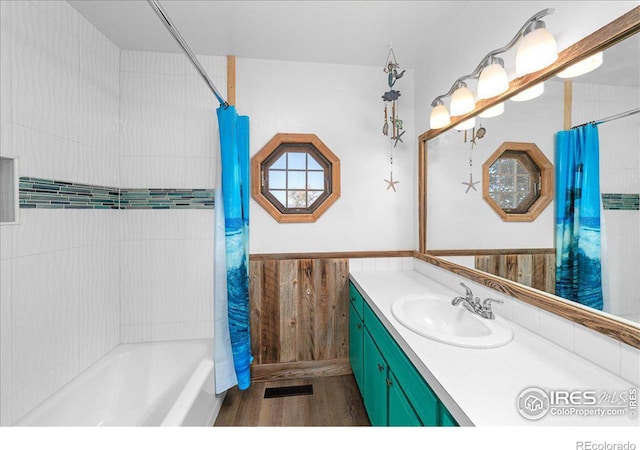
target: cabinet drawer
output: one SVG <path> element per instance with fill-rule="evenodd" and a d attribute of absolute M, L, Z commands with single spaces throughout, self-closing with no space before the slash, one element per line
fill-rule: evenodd
<path fill-rule="evenodd" d="M 364 324 L 378 346 L 380 351 L 402 387 L 403 391 L 425 426 L 439 426 L 438 401 L 436 396 L 417 370 L 368 305 L 364 302 Z"/>
<path fill-rule="evenodd" d="M 362 296 L 355 286 L 350 281 L 349 285 L 350 297 L 350 301 L 354 308 L 357 313 L 359 314 L 360 318 L 364 318 L 363 308 L 364 304 L 364 300 Z"/>

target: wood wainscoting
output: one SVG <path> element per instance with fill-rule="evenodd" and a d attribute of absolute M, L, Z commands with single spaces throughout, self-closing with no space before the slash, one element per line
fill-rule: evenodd
<path fill-rule="evenodd" d="M 413 251 L 316 253 L 298 254 L 255 254 L 250 256 L 250 320 L 252 348 L 254 359 L 251 369 L 253 381 L 264 381 L 350 374 L 349 353 L 349 258 L 364 258 L 413 256 Z"/>
<path fill-rule="evenodd" d="M 350 373 L 348 340 L 349 274 L 348 259 L 344 258 L 326 259 L 259 259 L 250 261 L 250 294 L 252 350 L 254 357 L 252 368 L 252 379 L 258 381 L 315 376 L 329 372 L 337 375 Z"/>
<path fill-rule="evenodd" d="M 434 256 L 475 256 L 475 269 L 513 281 L 548 293 L 555 294 L 555 248 L 532 248 L 530 249 L 495 249 L 445 250 L 429 251 L 428 253 Z"/>

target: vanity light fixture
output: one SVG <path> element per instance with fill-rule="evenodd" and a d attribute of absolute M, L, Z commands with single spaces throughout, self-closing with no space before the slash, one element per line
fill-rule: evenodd
<path fill-rule="evenodd" d="M 503 102 L 485 110 L 481 113 L 480 112 L 478 116 L 482 118 L 489 118 L 496 117 L 500 115 L 504 112 L 504 102 Z"/>
<path fill-rule="evenodd" d="M 432 109 L 430 117 L 430 127 L 433 129 L 437 129 L 449 125 L 451 121 L 449 113 L 446 107 L 440 99 L 437 105 Z"/>
<path fill-rule="evenodd" d="M 538 97 L 544 93 L 544 82 L 540 82 L 532 87 L 524 90 L 518 94 L 517 94 L 510 98 L 510 100 L 517 102 L 527 101 Z"/>
<path fill-rule="evenodd" d="M 452 115 L 457 116 L 465 114 L 472 111 L 475 107 L 475 100 L 471 91 L 463 81 L 460 81 L 457 88 L 456 88 L 451 97 L 450 111 Z"/>
<path fill-rule="evenodd" d="M 485 55 L 472 73 L 458 78 L 453 84 L 447 93 L 438 96 L 430 103 L 433 108 L 430 118 L 430 127 L 434 129 L 443 128 L 451 123 L 450 116 L 458 116 L 466 114 L 474 110 L 476 105 L 472 94 L 463 81 L 471 79 L 478 79 L 478 99 L 487 99 L 492 98 L 506 91 L 510 85 L 504 67 L 504 61 L 496 55 L 506 52 L 520 42 L 516 57 L 516 72 L 518 76 L 534 72 L 543 68 L 554 62 L 558 57 L 557 46 L 552 34 L 547 31 L 541 18 L 554 12 L 554 9 L 543 9 L 529 18 L 512 39 L 503 47 L 492 51 Z M 517 101 L 534 98 L 544 92 L 544 86 L 540 83 L 529 90 L 523 91 Z M 485 110 L 480 117 L 494 117 L 501 114 L 505 106 L 501 104 Z M 456 129 L 468 129 L 471 121 L 469 120 L 454 127 Z M 443 102 L 444 97 L 451 97 L 450 114 Z"/>
<path fill-rule="evenodd" d="M 567 78 L 574 78 L 583 75 L 592 71 L 599 67 L 603 61 L 603 52 L 601 51 L 590 56 L 572 65 L 566 69 L 558 73 L 557 76 L 564 79 Z"/>

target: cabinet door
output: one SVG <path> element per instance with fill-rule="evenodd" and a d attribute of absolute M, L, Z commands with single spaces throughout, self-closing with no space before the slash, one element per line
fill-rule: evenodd
<path fill-rule="evenodd" d="M 364 332 L 364 384 L 363 397 L 365 408 L 368 414 L 370 421 L 373 426 L 387 426 L 387 368 L 386 363 L 368 332 Z"/>
<path fill-rule="evenodd" d="M 388 379 L 388 422 L 389 426 L 422 426 L 421 421 L 406 397 L 393 373 L 389 370 Z"/>
<path fill-rule="evenodd" d="M 363 322 L 361 318 L 357 313 L 352 302 L 350 305 L 349 328 L 349 354 L 350 362 L 355 379 L 361 392 L 363 392 L 363 363 L 364 341 L 363 343 L 364 331 Z"/>

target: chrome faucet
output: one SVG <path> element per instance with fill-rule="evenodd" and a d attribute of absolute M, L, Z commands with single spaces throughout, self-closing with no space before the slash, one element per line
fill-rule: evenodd
<path fill-rule="evenodd" d="M 455 297 L 451 302 L 454 307 L 461 303 L 469 311 L 486 319 L 491 320 L 496 318 L 491 308 L 491 302 L 503 304 L 502 300 L 487 298 L 481 301 L 479 297 L 474 297 L 471 289 L 461 282 L 460 285 L 465 288 L 466 292 L 465 297 Z"/>

